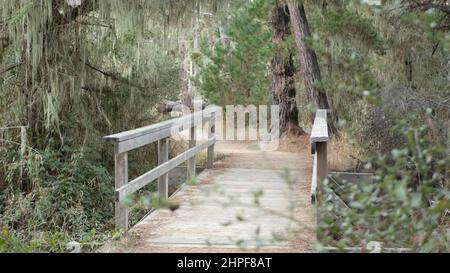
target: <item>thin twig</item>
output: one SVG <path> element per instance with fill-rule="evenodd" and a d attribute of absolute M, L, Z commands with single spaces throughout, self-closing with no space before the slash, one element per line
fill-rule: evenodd
<path fill-rule="evenodd" d="M 85 62 L 86 66 L 91 69 L 117 81 L 124 83 L 131 86 L 143 90 L 141 89 L 146 89 L 146 88 L 133 83 L 129 80 L 125 78 L 121 77 L 110 72 L 108 72 L 94 66 L 88 62 Z"/>
<path fill-rule="evenodd" d="M 21 65 L 23 63 L 21 62 L 19 63 L 13 64 L 1 70 L 0 69 L 0 74 L 3 74 L 11 70 L 12 70 L 17 67 Z"/>
<path fill-rule="evenodd" d="M 10 127 L 0 127 L 0 130 L 4 130 L 15 129 L 21 129 L 23 127 L 28 128 L 28 126 L 12 126 Z"/>

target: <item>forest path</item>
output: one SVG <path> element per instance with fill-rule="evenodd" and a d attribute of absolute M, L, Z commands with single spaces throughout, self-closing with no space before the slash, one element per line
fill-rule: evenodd
<path fill-rule="evenodd" d="M 313 208 L 310 202 L 310 191 L 312 160 L 308 153 L 266 152 L 261 151 L 257 142 L 223 142 L 216 143 L 216 150 L 226 155 L 224 161 L 216 162 L 213 169 L 206 170 L 199 175 L 195 185 L 185 185 L 171 197 L 172 202 L 177 202 L 181 206 L 173 212 L 165 209 L 156 210 L 131 229 L 126 237 L 114 245 L 108 246 L 107 252 L 307 252 L 312 251 L 312 244 L 315 238 L 313 230 L 314 226 L 314 217 Z"/>

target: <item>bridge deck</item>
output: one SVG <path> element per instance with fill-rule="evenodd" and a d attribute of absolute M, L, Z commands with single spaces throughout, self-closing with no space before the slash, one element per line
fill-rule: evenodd
<path fill-rule="evenodd" d="M 314 219 L 313 210 L 310 204 L 310 190 L 312 161 L 310 155 L 280 152 L 263 152 L 258 149 L 257 143 L 218 143 L 217 150 L 225 153 L 227 157 L 221 162 L 217 162 L 214 169 L 206 170 L 199 175 L 197 185 L 184 185 L 171 199 L 179 204 L 180 208 L 173 212 L 166 210 L 156 210 L 129 231 L 129 236 L 106 251 L 117 252 L 240 252 L 245 251 L 258 252 L 309 252 L 314 238 Z M 262 196 L 256 198 L 261 190 Z"/>

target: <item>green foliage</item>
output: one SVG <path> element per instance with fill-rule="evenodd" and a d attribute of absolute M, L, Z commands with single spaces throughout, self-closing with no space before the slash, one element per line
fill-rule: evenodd
<path fill-rule="evenodd" d="M 382 53 L 384 46 L 384 41 L 375 27 L 371 18 L 360 14 L 359 10 L 354 8 L 352 5 L 334 5 L 312 17 L 311 23 L 314 27 L 315 32 L 330 38 L 337 39 L 337 40 L 344 39 L 347 43 L 351 43 L 352 47 L 358 47 L 362 50 L 367 50 L 374 49 Z"/>
<path fill-rule="evenodd" d="M 267 18 L 273 1 L 258 0 L 250 3 L 238 10 L 231 20 L 225 31 L 217 30 L 214 48 L 210 48 L 206 36 L 203 40 L 201 49 L 203 56 L 198 62 L 201 69 L 196 82 L 203 96 L 213 103 L 220 105 L 241 104 L 264 104 L 270 102 L 270 62 L 273 55 L 273 45 L 271 39 L 270 25 Z"/>
<path fill-rule="evenodd" d="M 373 183 L 347 184 L 344 191 L 340 193 L 341 198 L 349 205 L 350 209 L 341 208 L 330 203 L 321 208 L 323 219 L 319 227 L 319 232 L 323 237 L 323 244 L 335 246 L 342 250 L 346 247 L 359 246 L 364 246 L 371 241 L 381 242 L 386 248 L 407 248 L 420 252 L 446 252 L 450 251 L 448 242 L 450 238 L 448 230 L 450 202 L 450 160 L 447 149 L 441 146 L 432 144 L 426 132 L 426 127 L 418 128 L 411 127 L 406 124 L 401 124 L 395 129 L 403 133 L 407 144 L 403 149 L 393 149 L 391 153 L 375 155 L 367 165 L 368 170 L 375 170 Z"/>
<path fill-rule="evenodd" d="M 370 6 L 361 1 L 335 1 L 325 6 L 313 5 L 307 6 L 313 36 L 308 42 L 315 50 L 318 56 L 323 76 L 322 85 L 327 92 L 332 108 L 338 115 L 342 130 L 347 130 L 349 134 L 355 136 L 355 141 L 369 154 L 380 150 L 387 151 L 402 144 L 402 140 L 388 128 L 397 124 L 400 118 L 405 118 L 414 126 L 433 123 L 430 127 L 434 132 L 434 141 L 443 144 L 442 140 L 447 138 L 449 130 L 448 117 L 449 104 L 446 98 L 450 95 L 448 85 L 448 42 L 450 37 L 444 28 L 436 28 L 437 23 L 444 21 L 443 14 L 434 9 L 422 10 L 411 9 L 408 4 L 395 1 L 387 1 L 383 6 Z M 429 109 L 434 113 L 431 117 L 426 114 Z"/>
<path fill-rule="evenodd" d="M 21 1 L 4 0 L 0 8 L 0 126 L 28 125 L 27 152 L 21 156 L 17 134 L 1 131 L 0 141 L 0 252 L 66 251 L 66 243 L 74 239 L 86 244 L 119 236 L 112 229 L 113 205 L 112 159 L 111 148 L 102 142 L 101 137 L 108 134 L 149 124 L 160 119 L 151 109 L 161 99 L 174 99 L 178 94 L 180 61 L 177 56 L 181 39 L 187 46 L 185 55 L 199 65 L 200 72 L 194 80 L 202 95 L 214 104 L 270 104 L 271 71 L 270 65 L 275 49 L 272 42 L 270 16 L 273 0 L 247 1 L 234 15 L 221 18 L 226 28 L 217 28 L 214 37 L 208 36 L 208 30 L 219 24 L 217 18 L 245 1 L 156 1 L 84 0 L 81 8 L 70 8 L 64 1 L 46 0 Z M 448 15 L 436 8 L 416 7 L 409 1 L 386 1 L 380 6 L 370 6 L 364 1 L 304 1 L 313 36 L 306 41 L 317 53 L 323 78 L 317 85 L 326 90 L 333 110 L 339 118 L 340 128 L 355 136 L 354 143 L 364 148 L 368 170 L 376 173 L 376 184 L 346 187 L 342 197 L 353 210 L 343 210 L 328 204 L 326 218 L 319 228 L 325 236 L 324 243 L 340 247 L 360 245 L 373 240 L 394 247 L 409 247 L 419 251 L 448 251 L 449 171 L 449 64 L 450 36 L 448 32 Z M 154 164 L 150 147 L 130 154 L 130 176 L 138 175 Z M 172 207 L 151 193 L 152 189 L 143 190 L 144 196 L 135 210 L 135 215 L 141 215 L 150 207 Z M 282 46 L 286 53 L 296 52 L 292 37 Z M 307 109 L 301 87 L 297 89 L 300 108 Z M 196 47 L 196 31 L 203 34 L 199 53 Z"/>
<path fill-rule="evenodd" d="M 112 148 L 101 140 L 104 135 L 149 124 L 160 118 L 150 109 L 162 99 L 176 98 L 178 85 L 178 68 L 175 57 L 170 55 L 160 46 L 152 42 L 151 31 L 143 21 L 149 13 L 148 4 L 157 5 L 151 1 L 97 1 L 85 0 L 80 8 L 69 7 L 64 1 L 12 1 L 6 0 L 0 8 L 0 127 L 20 125 L 27 125 L 27 151 L 23 159 L 19 152 L 20 141 L 15 132 L 10 131 L 0 134 L 0 227 L 9 231 L 11 242 L 18 241 L 33 251 L 60 251 L 67 240 L 81 240 L 85 233 L 95 229 L 102 233 L 112 227 L 113 209 L 113 182 L 110 175 L 113 163 Z M 131 171 L 151 167 L 153 158 L 147 149 L 145 156 L 138 154 L 133 155 L 140 164 Z M 61 249 L 45 246 L 54 236 L 61 242 Z M 6 243 L 5 252 L 10 247 L 20 250 Z M 35 247 L 32 241 L 43 242 Z"/>
<path fill-rule="evenodd" d="M 10 233 L 8 229 L 2 229 L 0 235 L 0 253 L 26 253 L 37 252 L 45 250 L 51 252 L 65 252 L 65 246 L 64 242 L 68 240 L 67 236 L 61 233 L 57 233 L 51 234 L 47 232 L 40 234 L 39 238 L 36 238 L 31 241 L 28 241 L 20 235 Z"/>
<path fill-rule="evenodd" d="M 88 160 L 81 151 L 66 149 L 56 152 L 49 149 L 42 154 L 31 154 L 25 163 L 24 174 L 29 180 L 25 190 L 23 185 L 17 183 L 20 179 L 19 174 L 22 169 L 20 164 L 11 165 L 6 176 L 6 187 L 0 194 L 0 212 L 2 216 L 0 220 L 0 225 L 8 230 L 14 230 L 14 234 L 30 244 L 35 240 L 43 241 L 42 236 L 55 236 L 59 234 L 64 234 L 57 239 L 63 243 L 69 238 L 69 234 L 83 234 L 86 230 L 103 229 L 106 223 L 111 221 L 113 214 L 113 189 L 110 177 L 105 167 L 100 164 L 95 164 Z M 50 247 L 49 251 L 55 251 Z"/>
<path fill-rule="evenodd" d="M 332 68 L 325 70 L 328 88 L 336 87 L 331 94 L 334 107 L 341 118 L 342 129 L 349 131 L 365 152 L 366 171 L 374 173 L 374 183 L 340 184 L 338 195 L 350 209 L 328 202 L 319 208 L 323 217 L 319 227 L 323 245 L 333 246 L 342 251 L 349 247 L 364 247 L 370 241 L 382 242 L 383 247 L 398 249 L 403 248 L 421 252 L 448 252 L 450 195 L 449 178 L 448 116 L 449 106 L 446 99 L 450 93 L 448 87 L 448 56 L 447 35 L 431 26 L 443 15 L 436 12 L 413 10 L 404 5 L 376 7 L 354 4 L 345 8 L 358 10 L 358 16 L 363 16 L 368 25 L 349 34 L 334 32 L 354 42 L 355 34 L 362 37 L 361 42 L 369 41 L 374 29 L 379 35 L 374 44 L 381 38 L 383 47 L 381 51 L 371 45 L 352 43 L 325 35 L 331 23 L 317 24 L 319 36 L 313 42 L 313 46 L 318 49 L 324 67 Z M 329 180 L 327 194 L 336 186 Z"/>
<path fill-rule="evenodd" d="M 319 230 L 323 245 L 336 247 L 344 252 L 347 247 L 362 247 L 372 240 L 382 242 L 384 247 L 405 248 L 423 252 L 448 252 L 449 202 L 449 123 L 448 52 L 449 31 L 435 26 L 445 21 L 446 15 L 435 9 L 414 9 L 409 4 L 398 1 L 389 1 L 383 6 L 369 6 L 360 1 L 333 1 L 326 6 L 307 4 L 306 8 L 313 35 L 307 42 L 317 53 L 324 78 L 320 84 L 326 90 L 333 109 L 339 118 L 339 129 L 354 137 L 351 141 L 363 149 L 364 155 L 360 162 L 366 162 L 366 171 L 374 173 L 375 183 L 344 184 L 337 188 L 330 180 L 326 191 L 336 190 L 350 209 L 328 202 L 319 208 L 324 218 L 320 221 Z"/>
<path fill-rule="evenodd" d="M 31 253 L 50 252 L 54 253 L 59 252 L 72 252 L 74 249 L 70 245 L 71 237 L 69 233 L 59 232 L 43 232 L 35 236 L 31 241 L 22 233 L 15 231 L 12 232 L 7 229 L 2 229 L 0 232 L 0 253 Z M 114 230 L 110 232 L 104 232 L 100 233 L 95 229 L 84 232 L 77 238 L 79 240 L 75 243 L 80 245 L 80 251 L 87 252 L 93 252 L 106 242 L 119 239 L 122 235 L 119 231 Z"/>

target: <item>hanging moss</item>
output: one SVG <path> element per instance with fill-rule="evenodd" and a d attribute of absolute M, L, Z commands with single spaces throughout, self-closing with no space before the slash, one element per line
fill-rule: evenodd
<path fill-rule="evenodd" d="M 210 9 L 229 5 L 212 1 L 158 1 L 86 0 L 82 1 L 32 0 L 27 1 L 3 0 L 0 10 L 0 127 L 12 125 L 27 125 L 29 151 L 24 162 L 17 162 L 18 152 L 15 146 L 0 146 L 0 214 L 7 216 L 0 219 L 0 229 L 6 228 L 17 235 L 25 243 L 34 240 L 43 232 L 63 232 L 63 240 L 72 238 L 79 239 L 81 234 L 94 228 L 104 230 L 108 229 L 112 218 L 112 179 L 108 174 L 112 164 L 111 147 L 102 142 L 102 136 L 115 132 L 138 127 L 158 121 L 159 117 L 151 108 L 162 99 L 175 99 L 178 94 L 178 45 L 192 36 L 192 26 L 199 23 L 201 12 L 209 13 Z M 130 175 L 140 174 L 154 164 L 151 148 L 134 155 L 138 164 L 131 166 Z M 186 34 L 183 39 L 179 38 L 180 33 Z M 14 138 L 13 132 L 5 137 Z M 15 214 L 17 207 L 24 208 Z"/>

